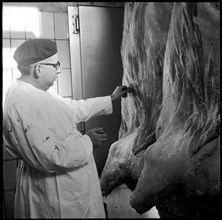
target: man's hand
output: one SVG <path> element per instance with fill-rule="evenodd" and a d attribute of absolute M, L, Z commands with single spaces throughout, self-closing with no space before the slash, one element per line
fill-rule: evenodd
<path fill-rule="evenodd" d="M 122 86 L 117 86 L 113 93 L 112 92 L 111 97 L 112 101 L 116 100 L 122 97 L 124 98 L 126 97 L 128 92 L 132 92 L 132 89 L 130 87 Z"/>
<path fill-rule="evenodd" d="M 104 133 L 103 128 L 99 128 L 97 127 L 92 129 L 91 129 L 86 132 L 86 136 L 87 134 L 90 138 L 93 144 L 93 147 L 94 149 L 101 146 L 103 142 L 107 141 L 108 137 L 107 139 L 107 135 L 108 134 Z"/>

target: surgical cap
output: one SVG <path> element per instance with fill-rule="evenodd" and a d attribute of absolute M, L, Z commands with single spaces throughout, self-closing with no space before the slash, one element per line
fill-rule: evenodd
<path fill-rule="evenodd" d="M 14 54 L 14 58 L 18 65 L 18 67 L 23 66 L 24 66 L 38 62 L 47 58 L 57 53 L 57 47 L 55 42 L 48 39 L 33 39 L 29 40 L 20 45 L 16 50 Z"/>

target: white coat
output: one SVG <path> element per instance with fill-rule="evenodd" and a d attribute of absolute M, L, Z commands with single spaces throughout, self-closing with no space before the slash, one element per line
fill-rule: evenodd
<path fill-rule="evenodd" d="M 14 218 L 105 218 L 104 208 L 97 171 L 93 155 L 93 147 L 89 136 L 81 134 L 77 129 L 77 123 L 88 120 L 90 117 L 99 115 L 112 113 L 112 106 L 111 97 L 108 96 L 77 101 L 64 99 L 53 92 L 40 90 L 27 83 L 17 80 L 9 89 L 6 95 L 3 119 L 4 143 L 7 150 L 16 158 L 21 158 L 20 162 L 17 169 L 16 180 L 16 187 L 14 213 Z"/>

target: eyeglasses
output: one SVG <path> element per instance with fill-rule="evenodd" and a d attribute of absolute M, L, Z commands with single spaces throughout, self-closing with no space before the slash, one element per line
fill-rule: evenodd
<path fill-rule="evenodd" d="M 52 66 L 57 70 L 58 70 L 60 66 L 60 62 L 59 61 L 55 64 L 47 63 L 38 63 L 41 65 L 48 65 Z"/>

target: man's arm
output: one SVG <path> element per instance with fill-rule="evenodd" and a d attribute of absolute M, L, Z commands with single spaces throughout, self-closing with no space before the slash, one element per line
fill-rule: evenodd
<path fill-rule="evenodd" d="M 76 120 L 76 124 L 82 121 L 86 121 L 92 117 L 95 117 L 101 115 L 105 115 L 112 114 L 113 111 L 112 102 L 121 98 L 122 97 L 126 97 L 128 92 L 132 92 L 132 89 L 125 86 L 117 86 L 116 88 L 110 96 L 98 97 L 94 98 L 90 98 L 86 100 L 78 100 L 80 101 L 72 100 L 65 100 L 66 104 L 68 104 L 68 106 L 74 110 L 74 115 Z"/>

